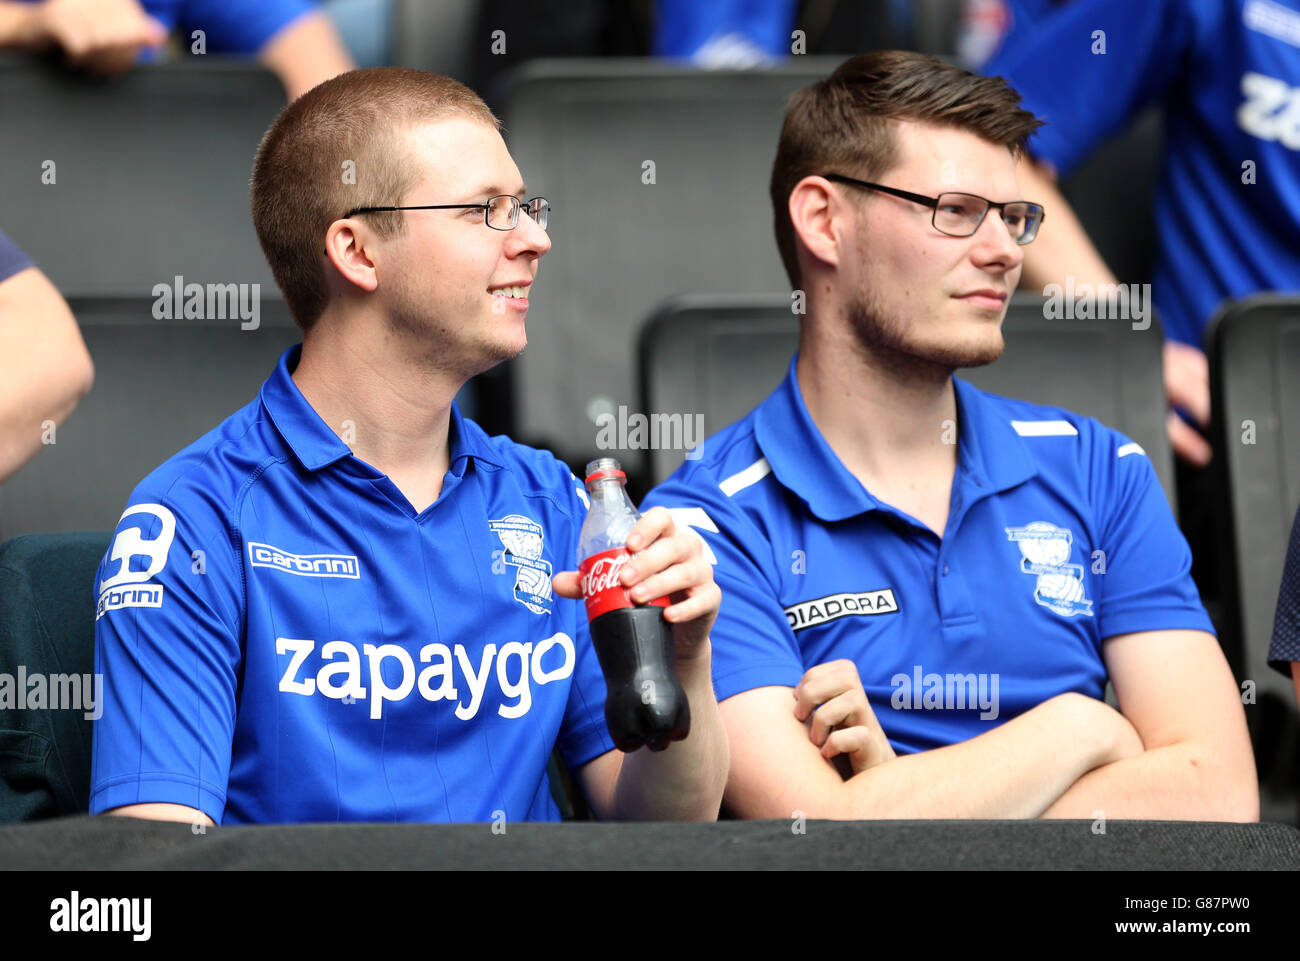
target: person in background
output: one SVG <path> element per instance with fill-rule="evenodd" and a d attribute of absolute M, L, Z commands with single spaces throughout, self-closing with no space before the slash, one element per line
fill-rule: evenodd
<path fill-rule="evenodd" d="M 1300 511 L 1298 511 L 1293 526 L 1280 588 L 1272 639 L 1268 654 L 1268 665 L 1291 678 L 1296 688 L 1297 705 L 1300 706 Z"/>
<path fill-rule="evenodd" d="M 0 484 L 40 451 L 48 423 L 62 424 L 92 387 L 94 367 L 76 321 L 61 295 L 43 273 L 0 231 Z"/>
<path fill-rule="evenodd" d="M 253 56 L 280 77 L 290 101 L 325 80 L 355 67 L 329 17 L 311 0 L 142 0 L 0 0 L 0 49 L 38 50 L 61 48 L 71 65 L 96 74 L 115 75 L 124 72 L 144 53 L 158 49 L 174 31 L 183 49 L 195 50 L 195 31 L 202 31 L 203 51 L 208 54 L 235 54 Z"/>
<path fill-rule="evenodd" d="M 967 13 L 980 12 L 982 22 L 1006 24 L 1008 32 L 982 73 L 1003 77 L 1021 93 L 1026 109 L 1052 122 L 1028 142 L 1031 158 L 1019 175 L 1023 188 L 1053 210 L 1052 220 L 1025 259 L 1024 288 L 1041 291 L 1048 283 L 1109 285 L 1121 281 L 1103 260 L 1056 184 L 1147 106 L 1160 103 L 1164 114 L 1164 151 L 1154 204 L 1159 245 L 1150 291 L 1165 332 L 1164 371 L 1170 440 L 1178 457 L 1196 468 L 1208 464 L 1213 453 L 1202 431 L 1210 421 L 1210 390 L 1204 339 L 1207 324 L 1223 302 L 1261 291 L 1296 289 L 1300 273 L 1300 7 L 1267 0 L 1003 0 L 1004 16 L 989 10 L 989 0 L 972 1 Z"/>

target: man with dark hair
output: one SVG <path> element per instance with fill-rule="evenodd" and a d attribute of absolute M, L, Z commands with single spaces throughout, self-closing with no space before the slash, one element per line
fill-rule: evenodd
<path fill-rule="evenodd" d="M 995 361 L 1004 349 L 1001 320 L 1045 211 L 1019 194 L 1015 165 L 1038 122 L 1000 79 L 980 77 L 920 54 L 889 51 L 856 57 L 790 100 L 771 178 L 777 238 L 792 284 L 807 295 L 797 354 L 782 385 L 747 417 L 714 437 L 646 502 L 692 509 L 726 599 L 713 632 L 715 688 L 732 747 L 727 807 L 742 817 L 1077 817 L 1257 820 L 1258 787 L 1242 705 L 1189 573 L 1191 557 L 1142 448 L 1090 418 L 984 393 L 951 375 L 955 369 Z M 1109 677 L 1121 710 L 1101 700 Z"/>
<path fill-rule="evenodd" d="M 711 819 L 717 815 L 727 768 L 727 745 L 711 690 L 709 632 L 720 598 L 696 538 L 676 530 L 667 511 L 651 511 L 632 530 L 622 581 L 638 603 L 669 596 L 678 675 L 690 702 L 691 735 L 660 753 L 616 751 L 603 719 L 605 688 L 579 598 L 576 551 L 587 500 L 582 484 L 552 455 L 486 436 L 452 401 L 466 380 L 523 350 L 529 290 L 549 245 L 545 199 L 524 200 L 525 186 L 485 104 L 456 81 L 419 71 L 381 68 L 344 74 L 313 89 L 281 112 L 259 148 L 252 177 L 253 219 L 265 253 L 305 338 L 285 354 L 255 401 L 156 470 L 133 493 L 96 577 L 96 670 L 105 677 L 102 715 L 95 727 L 91 811 L 201 822 L 559 820 L 547 779 L 547 762 L 557 744 L 598 818 Z"/>

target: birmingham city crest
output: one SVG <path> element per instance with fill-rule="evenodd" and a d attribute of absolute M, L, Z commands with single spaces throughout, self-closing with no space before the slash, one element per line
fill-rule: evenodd
<path fill-rule="evenodd" d="M 541 524 L 521 515 L 513 514 L 498 520 L 489 520 L 489 526 L 499 537 L 504 547 L 504 564 L 517 568 L 513 593 L 516 600 L 535 613 L 540 614 L 549 613 L 553 597 L 551 563 L 542 559 L 544 533 Z"/>
<path fill-rule="evenodd" d="M 1085 597 L 1082 565 L 1069 563 L 1073 536 L 1071 531 L 1040 520 L 1021 527 L 1004 528 L 1009 540 L 1016 542 L 1022 555 L 1020 568 L 1022 572 L 1036 576 L 1034 598 L 1037 603 L 1064 617 L 1079 615 L 1093 616 L 1092 602 Z"/>

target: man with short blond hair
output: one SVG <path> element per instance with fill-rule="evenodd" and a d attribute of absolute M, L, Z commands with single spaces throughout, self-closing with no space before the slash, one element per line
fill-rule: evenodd
<path fill-rule="evenodd" d="M 529 290 L 549 245 L 546 200 L 530 199 L 490 112 L 470 90 L 447 78 L 417 71 L 383 68 L 344 74 L 312 90 L 283 111 L 263 140 L 254 165 L 251 200 L 257 234 L 304 339 L 280 361 L 256 400 L 155 471 L 133 493 L 97 575 L 96 669 L 105 677 L 103 715 L 95 727 L 91 811 L 204 822 L 558 820 L 547 777 L 547 761 L 557 745 L 597 817 L 625 819 L 716 818 L 727 768 L 727 749 L 710 683 L 709 631 L 720 597 L 697 543 L 660 510 L 643 517 L 631 535 L 623 581 L 638 602 L 669 596 L 678 674 L 690 700 L 692 733 L 661 753 L 615 751 L 603 715 L 605 688 L 579 600 L 575 550 L 586 508 L 583 487 L 554 456 L 486 435 L 452 400 L 465 381 L 524 349 Z"/>

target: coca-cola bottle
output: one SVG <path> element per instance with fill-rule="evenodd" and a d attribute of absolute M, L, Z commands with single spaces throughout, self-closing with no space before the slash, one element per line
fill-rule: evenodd
<path fill-rule="evenodd" d="M 670 741 L 684 739 L 689 732 L 690 716 L 688 699 L 676 677 L 672 630 L 662 615 L 669 602 L 665 596 L 645 605 L 634 604 L 620 581 L 620 572 L 630 556 L 626 548 L 626 538 L 640 516 L 625 491 L 626 476 L 615 458 L 600 458 L 587 465 L 586 485 L 591 508 L 581 530 L 579 544 L 579 569 L 592 640 L 607 684 L 605 715 L 611 738 L 621 751 L 630 752 L 644 745 L 654 752 L 665 749 Z"/>

